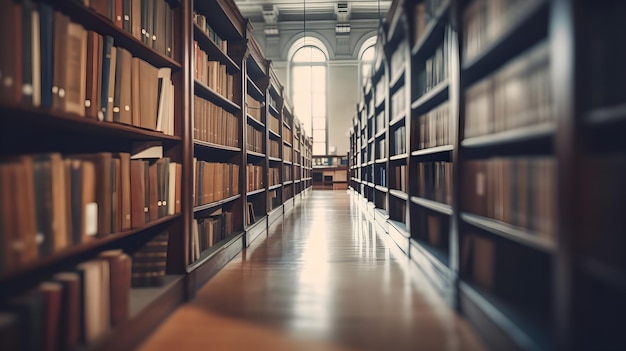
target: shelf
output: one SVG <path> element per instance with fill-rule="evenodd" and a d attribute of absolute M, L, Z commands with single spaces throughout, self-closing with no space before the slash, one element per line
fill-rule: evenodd
<path fill-rule="evenodd" d="M 375 162 L 374 161 L 370 161 L 368 162 L 367 163 L 368 166 L 374 165 Z"/>
<path fill-rule="evenodd" d="M 230 71 L 240 71 L 239 65 L 232 60 L 229 56 L 220 49 L 196 23 L 193 23 L 194 33 L 194 37 L 198 42 L 201 48 L 206 51 L 209 57 L 213 59 L 216 58 L 223 64 L 225 64 Z"/>
<path fill-rule="evenodd" d="M 581 260 L 582 270 L 596 279 L 600 280 L 626 293 L 626 275 L 618 270 L 607 264 L 591 257 L 586 257 Z"/>
<path fill-rule="evenodd" d="M 194 140 L 194 147 L 210 150 L 216 150 L 234 152 L 240 152 L 242 148 L 236 147 L 226 146 L 218 144 L 202 141 L 198 140 Z"/>
<path fill-rule="evenodd" d="M 78 2 L 66 1 L 55 1 L 54 6 L 55 10 L 60 10 L 70 16 L 73 22 L 80 23 L 85 29 L 97 32 L 103 36 L 107 35 L 112 36 L 116 47 L 121 47 L 130 51 L 133 57 L 138 57 L 148 62 L 156 67 L 169 67 L 176 71 L 181 70 L 181 64 L 169 57 L 156 51 L 152 48 L 148 46 L 128 32 L 117 26 L 108 18 L 102 14 L 96 13 L 93 9 L 85 7 Z M 173 38 L 176 46 L 178 43 L 177 38 Z"/>
<path fill-rule="evenodd" d="M 438 38 L 434 35 L 438 33 L 445 27 L 443 21 L 447 20 L 443 16 L 447 11 L 450 5 L 450 0 L 448 0 L 443 2 L 439 9 L 436 12 L 434 20 L 431 20 L 426 26 L 424 32 L 422 36 L 416 43 L 411 50 L 412 55 L 415 56 L 422 53 L 435 45 L 439 44 L 442 40 L 437 40 Z"/>
<path fill-rule="evenodd" d="M 368 182 L 364 184 L 366 184 L 366 185 L 372 188 L 376 187 L 375 186 L 374 183 Z"/>
<path fill-rule="evenodd" d="M 497 69 L 503 64 L 543 38 L 546 38 L 548 28 L 549 6 L 550 1 L 546 0 L 536 0 L 534 1 L 528 1 L 529 6 L 516 14 L 515 19 L 511 22 L 506 30 L 493 42 L 489 44 L 479 54 L 465 62 L 462 63 L 462 67 L 465 74 L 468 77 L 466 83 L 470 84 L 484 76 L 488 75 Z"/>
<path fill-rule="evenodd" d="M 287 160 L 283 160 L 283 164 L 284 163 L 288 165 L 292 165 L 293 163 L 292 162 Z"/>
<path fill-rule="evenodd" d="M 408 194 L 405 193 L 399 190 L 394 189 L 390 189 L 389 192 L 391 195 L 397 198 L 404 200 L 408 200 L 409 198 Z"/>
<path fill-rule="evenodd" d="M 268 128 L 269 134 L 269 136 L 274 138 L 275 139 L 279 139 L 281 138 L 280 134 L 277 133 L 271 129 Z"/>
<path fill-rule="evenodd" d="M 192 272 L 201 267 L 208 261 L 214 257 L 225 248 L 229 246 L 243 237 L 244 232 L 240 231 L 229 236 L 220 241 L 202 252 L 201 253 L 199 258 L 187 267 L 187 273 Z"/>
<path fill-rule="evenodd" d="M 473 284 L 463 281 L 459 281 L 459 294 L 464 306 L 464 298 L 472 302 L 494 325 L 505 333 L 520 350 L 538 350 L 549 349 L 550 341 L 549 322 L 539 318 L 533 318 L 529 316 L 522 310 L 513 306 L 495 295 Z M 489 332 L 488 328 L 485 332 Z"/>
<path fill-rule="evenodd" d="M 405 120 L 407 114 L 403 113 L 401 115 L 395 118 L 389 122 L 389 126 L 390 128 L 395 126 L 397 124 Z"/>
<path fill-rule="evenodd" d="M 248 150 L 246 152 L 249 157 L 264 158 L 265 158 L 265 154 Z"/>
<path fill-rule="evenodd" d="M 374 142 L 376 140 L 374 139 L 376 138 L 372 137 L 368 139 L 368 144 L 370 144 Z"/>
<path fill-rule="evenodd" d="M 249 77 L 251 76 L 247 76 L 247 81 L 248 89 L 247 93 L 252 96 L 257 98 L 258 101 L 263 102 L 264 100 L 265 94 L 264 96 L 263 92 L 254 81 Z M 252 94 L 249 93 L 252 92 Z"/>
<path fill-rule="evenodd" d="M 252 191 L 247 192 L 247 196 L 251 196 L 259 194 L 265 192 L 266 189 L 262 188 L 263 189 L 260 189 Z"/>
<path fill-rule="evenodd" d="M 389 159 L 389 161 L 406 161 L 407 157 L 408 159 L 408 154 L 404 153 L 406 154 L 402 154 L 391 156 Z"/>
<path fill-rule="evenodd" d="M 384 136 L 385 136 L 386 131 L 386 127 L 385 129 L 381 130 L 375 134 L 374 139 L 378 139 Z"/>
<path fill-rule="evenodd" d="M 290 180 L 288 181 L 286 181 L 282 184 L 286 185 L 290 185 L 294 182 Z"/>
<path fill-rule="evenodd" d="M 604 125 L 622 122 L 626 122 L 626 103 L 621 105 L 613 106 L 605 108 L 600 108 L 592 111 L 586 114 L 585 121 L 591 125 Z"/>
<path fill-rule="evenodd" d="M 449 93 L 449 79 L 447 78 L 441 82 L 431 89 L 412 102 L 411 107 L 412 111 L 417 111 L 418 113 L 425 112 L 442 103 L 448 99 Z"/>
<path fill-rule="evenodd" d="M 162 226 L 179 218 L 181 214 L 176 214 L 152 221 L 139 228 L 133 229 L 96 238 L 90 241 L 81 244 L 70 246 L 52 254 L 35 260 L 35 261 L 27 263 L 12 272 L 5 272 L 0 275 L 0 284 L 9 286 L 21 280 L 27 275 L 34 274 L 38 271 L 48 270 L 56 266 L 60 266 L 64 263 L 69 263 L 76 260 L 77 257 L 86 258 L 91 254 L 109 248 L 110 244 L 147 230 Z"/>
<path fill-rule="evenodd" d="M 404 80 L 405 73 L 406 71 L 405 67 L 401 67 L 403 68 L 397 73 L 392 78 L 389 83 L 389 90 L 391 91 L 395 91 Z"/>
<path fill-rule="evenodd" d="M 555 135 L 556 130 L 556 126 L 554 122 L 546 122 L 540 124 L 504 131 L 486 135 L 468 138 L 461 141 L 461 146 L 468 148 L 496 147 L 515 144 L 528 143 L 552 137 Z"/>
<path fill-rule="evenodd" d="M 270 157 L 272 156 L 268 157 L 269 161 L 274 162 L 282 162 L 282 159 L 275 157 Z"/>
<path fill-rule="evenodd" d="M 292 144 L 289 142 L 285 140 L 283 140 L 283 144 L 288 145 L 286 146 L 292 147 Z"/>
<path fill-rule="evenodd" d="M 268 109 L 271 115 L 277 118 L 279 118 L 280 114 L 278 110 L 273 106 L 272 105 L 268 105 L 269 107 Z"/>
<path fill-rule="evenodd" d="M 166 135 L 161 132 L 141 128 L 125 124 L 101 121 L 94 119 L 60 111 L 32 107 L 19 104 L 14 104 L 0 103 L 0 110 L 2 117 L 0 120 L 0 125 L 1 129 L 6 130 L 7 126 L 13 126 L 28 128 L 27 130 L 40 129 L 48 132 L 55 131 L 76 133 L 77 136 L 84 137 L 88 136 L 91 137 L 98 136 L 127 139 L 147 141 L 160 141 L 166 143 L 180 142 L 182 138 L 178 136 Z"/>
<path fill-rule="evenodd" d="M 541 251 L 550 254 L 556 251 L 556 244 L 551 240 L 541 237 L 540 234 L 530 232 L 527 230 L 502 222 L 492 219 L 468 213 L 461 213 L 462 220 L 471 225 L 493 234 L 501 237 Z"/>
<path fill-rule="evenodd" d="M 129 305 L 129 318 L 131 319 L 137 316 L 154 301 L 161 295 L 169 290 L 174 286 L 179 283 L 181 279 L 185 279 L 183 275 L 166 275 L 162 286 L 154 287 L 130 288 Z"/>
<path fill-rule="evenodd" d="M 387 158 L 383 158 L 381 159 L 376 159 L 375 162 L 377 164 L 382 164 L 387 162 Z"/>
<path fill-rule="evenodd" d="M 297 184 L 302 182 L 302 180 L 295 180 L 294 183 Z"/>
<path fill-rule="evenodd" d="M 250 124 L 256 125 L 257 127 L 262 129 L 265 128 L 265 124 L 259 120 L 252 116 L 248 113 L 246 113 L 248 122 L 253 122 Z"/>
<path fill-rule="evenodd" d="M 283 184 L 275 184 L 277 185 L 270 186 L 268 189 L 269 191 L 277 189 L 283 186 Z"/>
<path fill-rule="evenodd" d="M 241 107 L 230 100 L 216 91 L 194 78 L 194 93 L 200 92 L 205 94 L 204 95 L 210 97 L 211 102 L 216 103 L 227 110 L 231 112 L 239 112 L 241 109 Z"/>
<path fill-rule="evenodd" d="M 228 203 L 240 198 L 241 196 L 239 193 L 228 198 L 213 202 L 206 204 L 200 205 L 193 208 L 193 213 L 198 212 L 217 207 Z"/>
<path fill-rule="evenodd" d="M 283 119 L 282 123 L 284 123 L 282 124 L 290 130 L 292 129 L 290 125 Z"/>
<path fill-rule="evenodd" d="M 411 239 L 410 242 L 411 246 L 416 247 L 420 254 L 424 257 L 433 265 L 437 267 L 448 279 L 452 274 L 449 265 L 449 255 L 443 250 L 439 248 L 424 242 L 420 240 Z"/>
<path fill-rule="evenodd" d="M 410 197 L 411 202 L 422 207 L 442 214 L 451 216 L 454 212 L 451 206 L 446 204 L 442 203 L 436 201 L 415 196 Z"/>
<path fill-rule="evenodd" d="M 388 188 L 384 186 L 380 185 L 375 185 L 375 189 L 382 192 L 387 192 L 388 190 Z"/>
<path fill-rule="evenodd" d="M 442 153 L 449 153 L 453 151 L 455 146 L 451 145 L 442 145 L 444 146 L 440 146 L 424 149 L 413 151 L 411 154 L 412 157 L 429 156 Z"/>

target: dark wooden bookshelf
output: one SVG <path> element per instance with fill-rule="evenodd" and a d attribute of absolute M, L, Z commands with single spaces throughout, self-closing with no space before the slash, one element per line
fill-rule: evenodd
<path fill-rule="evenodd" d="M 248 114 L 247 113 L 247 118 L 248 122 L 252 122 L 248 124 L 255 126 L 256 129 L 264 129 L 265 127 L 265 123 L 264 123 L 252 116 Z"/>
<path fill-rule="evenodd" d="M 240 65 L 235 62 L 229 55 L 221 50 L 213 40 L 209 38 L 207 34 L 195 23 L 193 23 L 194 39 L 197 40 L 201 48 L 206 51 L 211 59 L 216 59 L 223 64 L 227 66 L 229 71 L 240 71 Z"/>
<path fill-rule="evenodd" d="M 240 111 L 241 107 L 235 103 L 225 97 L 203 83 L 198 81 L 199 80 L 194 80 L 194 85 L 195 93 L 200 96 L 204 97 L 208 100 L 222 107 L 231 112 L 236 113 Z"/>
<path fill-rule="evenodd" d="M 424 94 L 418 97 L 411 105 L 412 110 L 417 112 L 429 110 L 448 99 L 449 93 L 449 80 L 446 79 Z"/>
<path fill-rule="evenodd" d="M 454 214 L 454 210 L 453 210 L 452 206 L 432 200 L 420 197 L 415 196 L 411 196 L 410 200 L 414 204 L 418 205 L 424 208 L 446 215 L 450 216 Z"/>
<path fill-rule="evenodd" d="M 481 148 L 492 147 L 497 148 L 508 145 L 535 143 L 544 139 L 549 139 L 555 136 L 556 126 L 554 122 L 544 122 L 546 123 L 537 124 L 519 128 L 504 131 L 486 135 L 468 138 L 461 141 L 461 146 L 467 148 Z"/>
<path fill-rule="evenodd" d="M 203 141 L 198 140 L 194 140 L 194 147 L 201 149 L 204 149 L 208 151 L 216 151 L 237 152 L 241 152 L 241 148 L 239 147 L 235 147 L 222 145 Z"/>
<path fill-rule="evenodd" d="M 411 156 L 417 158 L 424 157 L 428 157 L 433 155 L 450 153 L 450 152 L 454 151 L 454 145 L 442 145 L 444 146 L 439 146 L 425 149 L 417 150 L 411 152 Z"/>

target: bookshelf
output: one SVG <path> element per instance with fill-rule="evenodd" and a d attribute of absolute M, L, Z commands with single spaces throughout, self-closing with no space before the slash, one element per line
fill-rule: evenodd
<path fill-rule="evenodd" d="M 281 124 L 283 103 L 282 99 L 283 95 L 283 88 L 279 81 L 273 68 L 271 61 L 267 61 L 266 63 L 269 82 L 266 94 L 266 104 L 267 110 L 266 112 L 268 129 L 268 149 L 271 147 L 267 154 L 273 156 L 268 158 L 268 194 L 267 198 L 268 218 L 268 225 L 272 224 L 282 217 L 283 213 L 283 186 L 282 177 L 282 158 L 280 157 L 282 134 Z"/>
<path fill-rule="evenodd" d="M 379 30 L 378 60 L 390 63 L 384 75 L 376 64 L 370 81 L 365 84 L 350 131 L 350 187 L 361 197 L 365 211 L 381 219 L 386 212 L 388 235 L 416 262 L 446 299 L 469 319 L 494 349 L 562 349 L 619 348 L 625 345 L 617 328 L 626 309 L 622 297 L 626 291 L 625 266 L 619 248 L 623 247 L 623 186 L 625 150 L 623 135 L 626 125 L 622 82 L 626 75 L 621 63 L 626 51 L 616 43 L 624 26 L 620 19 L 626 12 L 626 5 L 619 2 L 587 3 L 571 0 L 509 2 L 496 0 L 444 0 L 436 1 L 395 1 Z M 387 166 L 388 184 L 383 186 L 376 171 Z M 386 105 L 386 126 L 375 118 Z M 387 141 L 387 157 L 380 153 L 379 139 Z M 380 86 L 386 86 L 385 102 L 377 99 Z M 402 126 L 407 140 L 402 142 Z"/>
<path fill-rule="evenodd" d="M 25 247 L 15 252 L 4 252 L 0 258 L 0 313 L 22 348 L 42 349 L 52 341 L 49 335 L 55 334 L 66 349 L 132 349 L 175 308 L 192 297 L 201 286 L 268 226 L 267 212 L 273 208 L 282 219 L 282 195 L 271 199 L 268 194 L 282 189 L 282 180 L 271 186 L 265 176 L 270 164 L 279 164 L 279 176 L 282 171 L 282 129 L 271 135 L 265 125 L 269 114 L 282 121 L 282 87 L 255 42 L 250 40 L 249 26 L 232 0 L 157 0 L 132 2 L 136 7 L 115 8 L 113 1 L 92 2 L 91 8 L 79 1 L 0 1 L 0 38 L 17 47 L 0 58 L 0 71 L 21 73 L 0 89 L 0 153 L 3 157 L 0 167 L 0 228 L 2 247 Z M 43 314 L 43 308 L 63 311 L 47 320 L 49 330 L 66 323 L 70 329 L 44 335 L 23 315 L 27 309 Z M 262 187 L 247 192 L 247 163 L 261 166 Z M 293 164 L 310 167 L 310 141 L 298 134 L 300 154 L 309 157 Z M 256 227 L 247 225 L 249 202 L 255 205 Z M 278 154 L 269 155 L 269 142 L 279 141 Z M 257 139 L 247 133 L 248 125 L 262 134 Z M 84 300 L 84 315 L 69 313 L 80 309 Z M 248 113 L 250 106 L 260 106 L 259 112 Z M 301 193 L 312 186 L 302 181 Z"/>

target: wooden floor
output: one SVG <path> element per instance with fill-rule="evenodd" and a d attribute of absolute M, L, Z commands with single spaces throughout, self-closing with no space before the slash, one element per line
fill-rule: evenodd
<path fill-rule="evenodd" d="M 357 198 L 343 191 L 313 191 L 280 223 L 269 229 L 269 236 L 260 238 L 234 259 L 199 291 L 196 298 L 173 313 L 140 347 L 141 351 L 168 350 L 272 350 L 482 350 L 483 346 L 464 320 L 458 317 L 441 299 L 415 265 L 382 237 L 376 235 L 367 217 L 360 211 Z"/>

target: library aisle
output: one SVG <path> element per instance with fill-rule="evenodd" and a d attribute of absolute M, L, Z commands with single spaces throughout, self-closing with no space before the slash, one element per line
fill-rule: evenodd
<path fill-rule="evenodd" d="M 313 191 L 281 221 L 269 229 L 267 238 L 259 238 L 230 262 L 199 291 L 194 299 L 177 310 L 138 348 L 142 351 L 171 350 L 468 350 L 483 350 L 482 343 L 465 322 L 440 297 L 418 268 L 390 241 L 376 235 L 372 219 L 360 210 L 358 198 L 342 191 Z"/>

